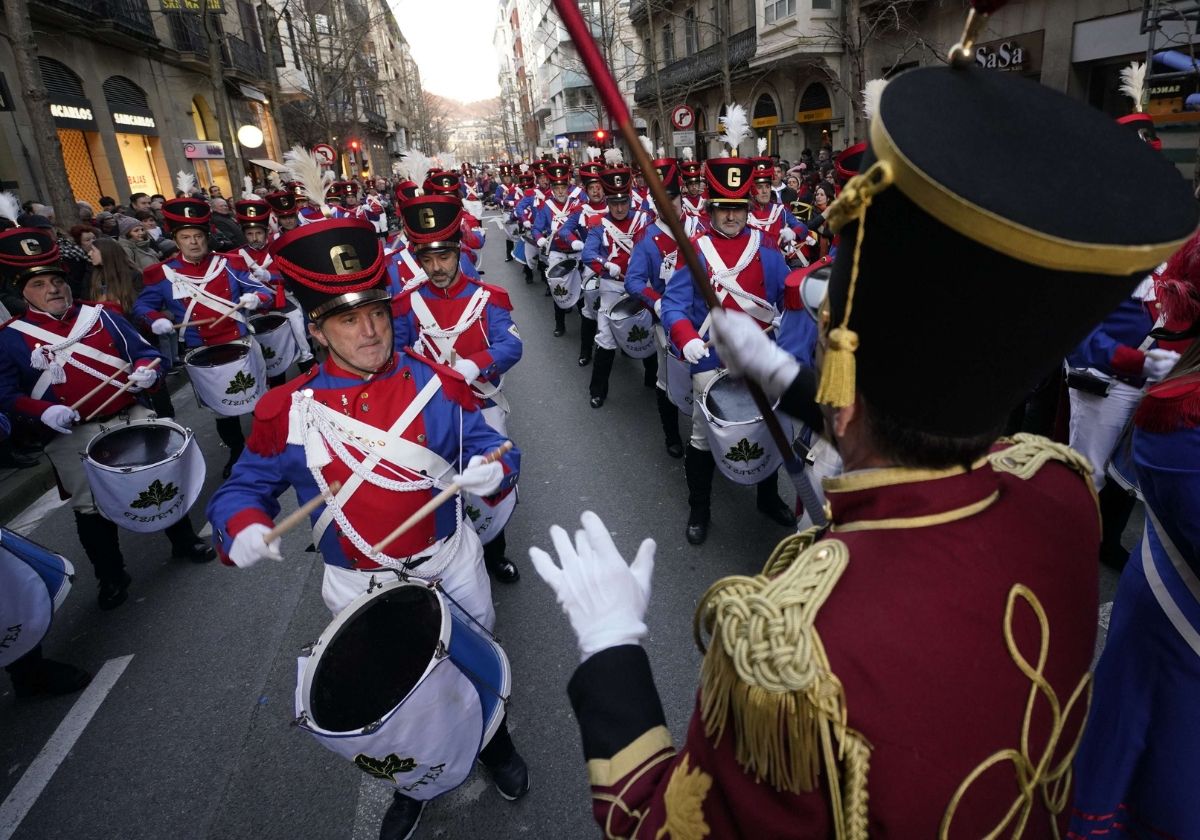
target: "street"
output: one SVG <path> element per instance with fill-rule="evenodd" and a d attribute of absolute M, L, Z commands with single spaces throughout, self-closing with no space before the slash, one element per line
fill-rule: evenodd
<path fill-rule="evenodd" d="M 284 562 L 245 569 L 171 561 L 165 536 L 122 534 L 122 548 L 133 582 L 128 603 L 108 613 L 97 610 L 91 569 L 78 544 L 69 505 L 52 509 L 27 535 L 74 561 L 77 580 L 45 643 L 46 655 L 75 663 L 111 679 L 106 696 L 98 679 L 84 694 L 17 704 L 6 678 L 0 685 L 0 839 L 89 838 L 317 838 L 365 840 L 376 837 L 391 791 L 292 726 L 296 657 L 330 622 L 320 596 L 322 565 L 304 528 L 283 537 Z M 671 729 L 680 740 L 692 711 L 700 657 L 692 640 L 692 616 L 697 599 L 720 575 L 757 572 L 785 531 L 755 511 L 753 490 L 717 480 L 710 540 L 698 549 L 683 541 L 687 509 L 681 462 L 666 456 L 651 390 L 643 388 L 641 362 L 619 356 L 606 406 L 596 411 L 587 405 L 589 368 L 577 367 L 578 316 L 568 316 L 566 337 L 553 339 L 552 304 L 541 285 L 525 285 L 519 263 L 503 263 L 503 233 L 489 223 L 483 279 L 509 289 L 525 347 L 523 360 L 505 380 L 513 410 L 508 431 L 523 453 L 519 505 L 508 529 L 508 552 L 523 574 L 518 584 L 493 586 L 499 633 L 514 670 L 509 727 L 530 768 L 533 789 L 518 803 L 504 802 L 482 772 L 426 809 L 418 836 L 458 838 L 576 838 L 596 836 L 577 730 L 565 687 L 578 660 L 574 636 L 553 595 L 532 570 L 525 550 L 533 543 L 549 548 L 549 525 L 577 526 L 579 513 L 592 508 L 607 523 L 628 558 L 646 535 L 659 541 L 647 645 Z M 174 395 L 178 421 L 195 429 L 209 465 L 206 492 L 191 514 L 197 527 L 226 457 L 208 414 L 185 386 Z M 283 513 L 295 508 L 289 492 Z"/>

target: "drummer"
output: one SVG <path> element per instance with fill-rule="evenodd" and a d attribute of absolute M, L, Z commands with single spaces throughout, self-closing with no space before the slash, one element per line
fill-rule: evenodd
<path fill-rule="evenodd" d="M 275 229 L 269 238 L 272 242 L 284 233 L 297 227 L 299 223 L 299 205 L 296 195 L 290 190 L 277 190 L 267 194 L 264 199 L 270 207 Z"/>
<path fill-rule="evenodd" d="M 632 173 L 629 167 L 618 166 L 602 170 L 600 177 L 608 208 L 607 213 L 588 229 L 586 242 L 582 254 L 583 263 L 600 277 L 600 300 L 595 341 L 595 359 L 589 388 L 591 408 L 601 408 L 607 398 L 610 374 L 615 360 L 617 346 L 612 330 L 608 311 L 625 294 L 624 277 L 635 242 L 649 221 L 647 215 L 641 212 L 631 213 L 631 193 Z M 645 385 L 653 387 L 657 372 L 657 358 L 652 355 L 643 360 Z"/>
<path fill-rule="evenodd" d="M 478 402 L 458 372 L 394 349 L 392 318 L 381 243 L 370 225 L 354 219 L 311 223 L 280 241 L 275 260 L 308 317 L 310 333 L 329 355 L 307 374 L 269 392 L 258 402 L 248 445 L 229 478 L 211 498 L 207 511 L 223 562 L 245 568 L 265 558 L 280 559 L 278 539 L 268 545 L 263 541 L 281 507 L 277 499 L 291 486 L 302 504 L 336 481 L 345 482 L 334 503 L 312 513 L 313 539 L 325 560 L 323 599 L 335 616 L 361 593 L 382 570 L 403 569 L 413 577 L 438 577 L 446 594 L 489 630 L 496 618 L 479 538 L 464 521 L 460 499 L 444 505 L 378 553 L 371 547 L 454 479 L 462 490 L 485 496 L 512 488 L 517 480 L 520 456 L 515 448 L 490 465 L 483 458 L 506 442 L 476 411 Z M 503 725 L 479 756 L 503 797 L 522 797 L 530 787 L 527 769 Z M 407 838 L 420 816 L 424 804 L 397 793 L 384 821 L 383 838 Z M 359 441 L 387 438 L 383 450 L 366 456 Z"/>
<path fill-rule="evenodd" d="M 596 147 L 587 147 L 589 161 L 578 166 L 578 178 L 583 190 L 583 199 L 579 206 L 579 222 L 585 231 L 585 247 L 587 232 L 607 214 L 608 208 L 600 175 L 605 166 L 600 160 L 601 150 Z M 592 362 L 597 326 L 597 311 L 584 298 L 580 310 L 581 314 L 580 347 L 578 363 L 582 368 Z"/>
<path fill-rule="evenodd" d="M 548 162 L 542 167 L 551 186 L 551 195 L 537 207 L 532 225 L 532 234 L 539 249 L 548 254 L 548 268 L 552 268 L 558 263 L 583 250 L 586 233 L 579 222 L 579 205 L 569 199 L 570 166 L 555 162 Z M 556 305 L 554 309 L 555 321 L 554 337 L 561 337 L 565 332 L 566 311 Z"/>
<path fill-rule="evenodd" d="M 454 368 L 470 386 L 484 420 L 500 434 L 505 436 L 509 403 L 501 389 L 502 376 L 520 360 L 523 350 L 522 340 L 510 314 L 512 305 L 506 290 L 466 276 L 459 268 L 460 216 L 462 209 L 456 198 L 448 196 L 425 196 L 409 200 L 402 209 L 403 224 L 412 250 L 420 264 L 426 279 L 408 287 L 393 300 L 395 347 Z M 505 556 L 506 542 L 503 528 L 483 546 L 485 567 L 495 579 L 505 584 L 519 580 L 518 568 Z"/>
<path fill-rule="evenodd" d="M 213 253 L 210 247 L 211 210 L 207 203 L 198 199 L 187 197 L 169 200 L 163 204 L 164 224 L 180 250 L 174 256 L 145 270 L 143 287 L 134 305 L 134 314 L 145 321 L 156 335 L 170 335 L 186 322 L 202 322 L 183 329 L 184 344 L 190 349 L 233 342 L 247 334 L 246 321 L 248 313 L 273 306 L 274 294 L 270 287 L 252 276 L 251 270 L 239 256 Z M 217 434 L 231 452 L 222 474 L 227 478 L 245 443 L 239 416 L 216 418 Z"/>
<path fill-rule="evenodd" d="M 736 141 L 728 157 L 709 159 L 706 169 L 709 192 L 710 232 L 695 240 L 698 253 L 724 309 L 743 311 L 755 318 L 763 329 L 774 329 L 784 304 L 785 279 L 790 271 L 778 249 L 763 244 L 761 232 L 747 227 L 753 163 L 737 155 Z M 695 292 L 690 271 L 684 267 L 677 269 L 668 282 L 661 306 L 662 322 L 672 342 L 691 365 L 694 404 L 699 402 L 706 387 L 717 375 L 722 363 L 708 347 L 709 309 Z M 711 492 L 715 463 L 708 440 L 703 412 L 698 409 L 693 412 L 691 438 L 685 451 L 685 473 L 689 494 L 689 515 L 685 538 L 695 546 L 706 541 L 710 517 Z M 757 485 L 757 507 L 765 516 L 783 526 L 794 527 L 796 517 L 778 495 L 777 471 Z"/>
<path fill-rule="evenodd" d="M 98 583 L 98 602 L 100 609 L 113 609 L 125 601 L 131 581 L 120 550 L 117 524 L 98 513 L 82 460 L 82 452 L 94 436 L 113 423 L 155 417 L 144 392 L 161 386 L 166 370 L 147 367 L 163 358 L 124 317 L 105 307 L 75 302 L 67 284 L 56 240 L 43 229 L 15 228 L 0 232 L 0 276 L 18 291 L 28 308 L 24 314 L 0 326 L 0 411 L 40 421 L 53 436 L 44 446 L 62 488 L 70 495 L 79 541 L 93 567 Z M 211 561 L 215 554 L 197 537 L 186 515 L 165 531 L 172 546 L 172 557 L 199 562 Z M 91 392 L 112 374 L 129 366 L 130 372 L 118 374 L 111 383 Z"/>

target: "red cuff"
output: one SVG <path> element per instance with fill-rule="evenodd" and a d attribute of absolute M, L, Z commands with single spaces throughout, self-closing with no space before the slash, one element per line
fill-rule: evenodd
<path fill-rule="evenodd" d="M 269 528 L 273 528 L 275 523 L 265 512 L 259 509 L 247 508 L 235 514 L 227 521 L 225 530 L 231 539 L 251 524 L 262 524 Z"/>
<path fill-rule="evenodd" d="M 1117 345 L 1109 363 L 1115 375 L 1131 378 L 1142 378 L 1145 355 L 1142 351 L 1127 345 Z"/>
<path fill-rule="evenodd" d="M 485 371 L 494 364 L 494 359 L 492 355 L 489 351 L 480 351 L 480 352 L 463 357 L 477 365 L 481 372 Z"/>
<path fill-rule="evenodd" d="M 685 318 L 682 318 L 675 322 L 670 329 L 670 333 L 672 341 L 676 346 L 681 349 L 691 340 L 701 338 L 698 332 L 689 320 Z"/>
<path fill-rule="evenodd" d="M 599 260 L 593 260 L 589 265 L 592 269 L 595 274 L 600 275 L 605 273 L 604 264 Z"/>
<path fill-rule="evenodd" d="M 37 399 L 27 396 L 19 396 L 14 401 L 14 410 L 19 413 L 33 418 L 38 420 L 47 408 L 57 404 L 48 401 Z"/>
<path fill-rule="evenodd" d="M 648 283 L 647 283 L 641 293 L 648 299 L 652 301 L 656 301 L 661 299 L 662 295 L 658 292 Z"/>

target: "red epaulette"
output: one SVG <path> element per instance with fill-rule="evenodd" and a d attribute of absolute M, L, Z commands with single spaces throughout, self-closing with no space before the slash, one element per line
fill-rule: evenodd
<path fill-rule="evenodd" d="M 168 261 L 161 261 L 150 266 L 143 270 L 142 279 L 143 286 L 148 285 L 152 285 L 165 280 L 165 275 L 163 268 Z"/>
<path fill-rule="evenodd" d="M 318 373 L 320 366 L 315 364 L 308 372 L 268 391 L 257 401 L 253 414 L 253 425 L 245 445 L 257 455 L 268 457 L 282 453 L 286 447 L 288 434 L 287 413 L 290 408 L 292 394 L 305 386 Z"/>
<path fill-rule="evenodd" d="M 1147 388 L 1134 416 L 1134 423 L 1138 428 L 1149 432 L 1168 433 L 1184 429 L 1200 427 L 1200 371 L 1151 385 Z"/>
<path fill-rule="evenodd" d="M 508 291 L 500 286 L 484 282 L 482 280 L 473 278 L 467 278 L 469 282 L 473 283 L 487 290 L 491 294 L 487 303 L 496 305 L 508 311 L 512 311 L 513 307 Z"/>
<path fill-rule="evenodd" d="M 451 367 L 436 362 L 429 358 L 418 353 L 415 348 L 409 347 L 404 350 L 405 356 L 417 363 L 429 366 L 442 382 L 442 390 L 447 397 L 460 406 L 469 410 L 477 410 L 478 403 L 470 387 L 463 376 Z"/>

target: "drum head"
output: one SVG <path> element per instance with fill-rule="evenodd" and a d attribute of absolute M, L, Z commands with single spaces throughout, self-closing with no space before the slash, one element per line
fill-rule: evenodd
<path fill-rule="evenodd" d="M 575 259 L 563 259 L 549 269 L 548 276 L 552 278 L 561 278 L 566 276 L 579 269 L 579 260 Z"/>
<path fill-rule="evenodd" d="M 357 730 L 380 720 L 406 697 L 418 683 L 434 657 L 440 637 L 441 607 L 434 592 L 423 586 L 407 585 L 380 593 L 344 624 L 321 653 L 312 681 L 310 713 L 315 724 L 330 732 L 347 732 Z"/>
<path fill-rule="evenodd" d="M 627 295 L 621 298 L 614 303 L 610 311 L 610 318 L 617 320 L 635 316 L 641 312 L 646 310 L 639 300 Z"/>
<path fill-rule="evenodd" d="M 162 423 L 152 423 L 116 427 L 98 435 L 88 445 L 87 456 L 101 466 L 115 469 L 134 468 L 162 462 L 179 452 L 184 446 L 187 440 L 185 432 L 179 427 Z"/>
<path fill-rule="evenodd" d="M 279 314 L 272 313 L 251 317 L 250 322 L 257 332 L 267 332 L 278 328 L 287 324 L 287 318 Z"/>
<path fill-rule="evenodd" d="M 233 342 L 225 344 L 215 345 L 198 348 L 188 353 L 185 359 L 185 364 L 197 367 L 215 367 L 239 361 L 245 357 L 249 352 L 248 346 L 242 343 Z"/>
<path fill-rule="evenodd" d="M 727 376 L 722 376 L 713 381 L 709 387 L 705 396 L 705 404 L 711 417 L 726 422 L 741 422 L 753 420 L 761 417 L 761 413 L 755 403 L 744 381 Z"/>

